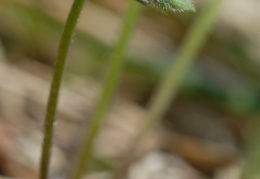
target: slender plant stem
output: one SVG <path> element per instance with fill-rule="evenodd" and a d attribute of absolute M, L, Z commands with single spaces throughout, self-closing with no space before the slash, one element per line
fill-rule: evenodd
<path fill-rule="evenodd" d="M 259 116 L 257 116 L 255 120 L 250 121 L 249 126 L 250 131 L 249 134 L 246 135 L 245 139 L 245 146 L 244 151 L 246 155 L 245 158 L 245 165 L 243 165 L 243 170 L 241 174 L 241 179 L 255 179 L 259 178 L 260 174 L 259 168 L 260 160 L 259 149 L 260 151 L 260 141 L 259 143 L 260 135 L 260 129 L 259 131 L 260 125 Z"/>
<path fill-rule="evenodd" d="M 73 4 L 67 19 L 63 32 L 59 46 L 58 50 L 58 54 L 56 59 L 56 63 L 55 67 L 48 101 L 44 126 L 44 137 L 42 151 L 41 155 L 40 172 L 40 179 L 48 179 L 48 173 L 50 161 L 52 141 L 53 135 L 53 131 L 58 100 L 60 87 L 64 70 L 69 47 L 75 27 L 81 11 L 84 4 L 85 0 L 75 0 Z"/>
<path fill-rule="evenodd" d="M 185 76 L 188 72 L 193 62 L 205 43 L 207 39 L 208 35 L 213 23 L 213 20 L 220 5 L 222 0 L 212 0 L 203 10 L 198 16 L 196 20 L 187 35 L 180 50 L 179 54 L 170 66 L 167 73 L 161 83 L 158 87 L 149 104 L 148 109 L 148 116 L 150 120 L 146 127 L 148 129 L 156 123 L 161 119 L 168 108 L 170 104 L 175 97 L 180 86 Z"/>
<path fill-rule="evenodd" d="M 111 59 L 110 65 L 109 66 L 108 75 L 103 86 L 103 90 L 100 97 L 93 115 L 91 123 L 89 129 L 86 133 L 85 140 L 83 144 L 82 150 L 79 155 L 78 160 L 75 166 L 75 169 L 72 174 L 72 179 L 80 179 L 90 162 L 91 158 L 92 151 L 95 140 L 101 128 L 106 114 L 108 110 L 116 88 L 117 83 L 123 64 L 123 57 L 125 53 L 127 46 L 129 40 L 136 23 L 139 14 L 140 8 L 138 4 L 132 0 L 130 0 L 130 3 L 124 17 L 123 22 L 123 28 Z"/>
<path fill-rule="evenodd" d="M 115 179 L 120 179 L 124 178 L 128 168 L 134 157 L 135 150 L 145 134 L 149 130 L 161 119 L 168 108 L 170 104 L 176 95 L 179 88 L 184 78 L 193 62 L 206 41 L 209 32 L 212 26 L 212 23 L 215 16 L 218 8 L 222 0 L 212 0 L 203 10 L 198 16 L 196 20 L 191 28 L 188 33 L 185 39 L 178 55 L 172 63 L 169 68 L 167 73 L 155 92 L 148 106 L 147 121 L 137 135 L 135 140 L 132 145 L 132 149 L 131 147 L 126 154 L 126 158 L 120 166 L 118 170 L 115 174 Z"/>

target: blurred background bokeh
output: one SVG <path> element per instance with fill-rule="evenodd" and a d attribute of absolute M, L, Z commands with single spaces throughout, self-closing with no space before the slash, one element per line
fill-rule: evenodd
<path fill-rule="evenodd" d="M 129 179 L 210 179 L 239 179 L 244 169 L 255 171 L 255 179 L 260 178 L 260 169 L 256 172 L 260 163 L 260 132 L 259 116 L 260 105 L 260 0 L 224 0 L 206 44 L 185 78 L 177 97 L 172 103 L 162 122 L 151 131 L 142 143 L 137 160 L 130 166 Z M 58 44 L 64 23 L 73 0 L 0 0 L 0 175 L 17 178 L 34 178 L 38 176 L 39 159 L 41 148 L 43 122 L 49 87 Z M 106 178 L 117 166 L 140 127 L 140 120 L 146 113 L 147 104 L 158 83 L 163 77 L 170 63 L 177 52 L 192 22 L 208 0 L 193 0 L 198 13 L 178 12 L 166 15 L 144 7 L 127 52 L 124 70 L 105 125 L 96 144 L 92 164 L 86 173 L 86 178 Z M 128 1 L 124 0 L 88 0 L 82 13 L 71 46 L 61 92 L 56 126 L 51 169 L 53 178 L 66 178 L 82 140 L 82 136 L 88 125 L 90 116 L 100 91 L 100 85 L 104 78 L 107 68 L 109 56 L 119 34 L 122 17 Z"/>

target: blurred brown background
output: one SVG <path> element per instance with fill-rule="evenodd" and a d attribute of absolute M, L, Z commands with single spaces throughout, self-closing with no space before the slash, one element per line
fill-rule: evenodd
<path fill-rule="evenodd" d="M 211 33 L 205 46 L 190 71 L 187 75 L 176 100 L 174 100 L 162 123 L 147 136 L 143 143 L 139 158 L 130 168 L 129 178 L 142 179 L 150 178 L 197 179 L 238 179 L 241 175 L 247 154 L 257 154 L 258 146 L 252 145 L 257 143 L 259 127 L 258 123 L 260 104 L 260 10 L 260 0 L 224 0 Z M 49 86 L 58 43 L 64 22 L 71 5 L 72 0 L 0 0 L 0 172 L 2 176 L 18 178 L 36 178 L 38 174 L 38 167 L 42 136 L 43 121 Z M 199 12 L 209 0 L 194 0 L 198 13 L 178 12 L 167 15 L 162 14 L 144 7 L 127 53 L 124 71 L 120 79 L 120 83 L 107 120 L 96 146 L 93 164 L 85 178 L 104 178 L 108 176 L 131 143 L 140 125 L 140 119 L 146 112 L 146 106 L 158 82 L 163 76 L 170 62 L 176 54 L 187 31 Z M 88 0 L 79 20 L 77 31 L 72 42 L 60 98 L 53 152 L 52 178 L 64 178 L 72 166 L 75 154 L 80 146 L 83 132 L 89 121 L 89 117 L 100 91 L 100 86 L 107 68 L 109 56 L 120 31 L 122 15 L 127 6 L 127 0 Z M 258 162 L 258 155 L 254 155 L 255 162 Z"/>

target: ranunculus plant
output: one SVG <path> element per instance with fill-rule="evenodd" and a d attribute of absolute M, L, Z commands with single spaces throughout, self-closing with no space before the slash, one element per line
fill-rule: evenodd
<path fill-rule="evenodd" d="M 110 102 L 113 97 L 123 65 L 124 54 L 127 49 L 127 45 L 131 36 L 140 12 L 140 3 L 130 0 L 129 5 L 123 19 L 122 29 L 110 60 L 109 69 L 104 82 L 101 94 L 94 111 L 93 111 L 91 123 L 89 129 L 86 133 L 82 148 L 79 154 L 78 159 L 71 176 L 69 177 L 72 179 L 80 179 L 85 171 L 86 168 L 89 164 L 92 152 L 93 145 L 98 134 L 102 126 L 104 119 L 109 108 Z M 137 144 L 144 132 L 151 127 L 154 123 L 160 119 L 170 103 L 179 87 L 184 75 L 186 74 L 192 61 L 200 50 L 204 42 L 212 23 L 212 19 L 221 0 L 212 0 L 200 15 L 188 34 L 180 51 L 166 75 L 159 86 L 157 91 L 154 95 L 148 109 L 148 115 L 149 121 L 144 127 L 143 131 L 140 131 L 139 138 L 135 140 Z M 49 174 L 49 166 L 51 154 L 51 149 L 57 104 L 61 82 L 66 62 L 67 55 L 74 30 L 84 4 L 85 0 L 74 0 L 62 34 L 58 50 L 53 76 L 46 113 L 44 129 L 44 136 L 40 167 L 40 179 L 47 179 Z M 195 12 L 195 9 L 190 0 L 136 0 L 147 6 L 166 13 L 177 11 L 190 11 Z"/>

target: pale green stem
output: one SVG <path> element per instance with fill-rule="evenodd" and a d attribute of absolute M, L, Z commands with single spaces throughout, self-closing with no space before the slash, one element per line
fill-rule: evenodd
<path fill-rule="evenodd" d="M 126 158 L 115 173 L 115 179 L 120 179 L 124 178 L 128 168 L 130 164 L 134 157 L 135 150 L 145 134 L 149 130 L 157 123 L 162 119 L 170 104 L 174 99 L 181 84 L 185 76 L 188 72 L 190 67 L 203 46 L 208 36 L 210 30 L 212 26 L 213 20 L 220 5 L 222 0 L 212 0 L 202 11 L 198 16 L 196 20 L 191 28 L 188 33 L 185 39 L 178 55 L 174 61 L 173 61 L 164 78 L 154 94 L 148 106 L 147 122 L 144 125 L 144 126 L 137 135 L 137 136 L 131 147 L 126 154 Z"/>
<path fill-rule="evenodd" d="M 196 20 L 192 26 L 184 40 L 183 44 L 177 57 L 172 63 L 160 85 L 158 87 L 149 104 L 148 109 L 148 115 L 149 121 L 146 127 L 148 129 L 156 123 L 161 119 L 171 103 L 175 97 L 180 86 L 185 76 L 188 72 L 190 68 L 196 57 L 202 48 L 206 41 L 213 23 L 214 18 L 222 0 L 212 0 L 202 11 L 198 16 Z"/>
<path fill-rule="evenodd" d="M 260 136 L 259 127 L 260 129 L 259 115 L 257 118 L 251 121 L 250 122 L 249 128 L 250 130 L 249 134 L 246 135 L 245 148 L 245 154 L 246 152 L 245 160 L 246 158 L 243 170 L 240 178 L 243 179 L 256 179 L 260 178 L 260 172 L 259 168 L 260 160 L 260 152 L 259 154 L 260 148 L 260 141 L 259 143 Z"/>
<path fill-rule="evenodd" d="M 67 19 L 61 39 L 59 46 L 58 53 L 56 60 L 52 82 L 47 106 L 46 115 L 44 123 L 44 136 L 41 156 L 40 169 L 40 179 L 47 179 L 48 177 L 50 162 L 51 151 L 54 125 L 58 99 L 60 87 L 61 83 L 67 56 L 69 47 L 76 24 L 83 6 L 85 0 L 75 0 L 73 4 Z"/>
<path fill-rule="evenodd" d="M 105 115 L 106 115 L 108 110 L 116 88 L 117 83 L 123 64 L 123 57 L 125 53 L 128 43 L 130 37 L 135 26 L 137 18 L 139 14 L 140 8 L 138 4 L 132 0 L 131 0 L 123 20 L 123 28 L 111 59 L 111 63 L 109 65 L 108 75 L 103 86 L 103 90 L 100 97 L 93 115 L 89 129 L 86 133 L 85 139 L 83 143 L 83 146 L 79 155 L 78 160 L 75 166 L 75 169 L 71 177 L 73 179 L 80 179 L 85 171 L 90 162 L 91 158 L 92 150 L 97 136 L 103 123 Z"/>

